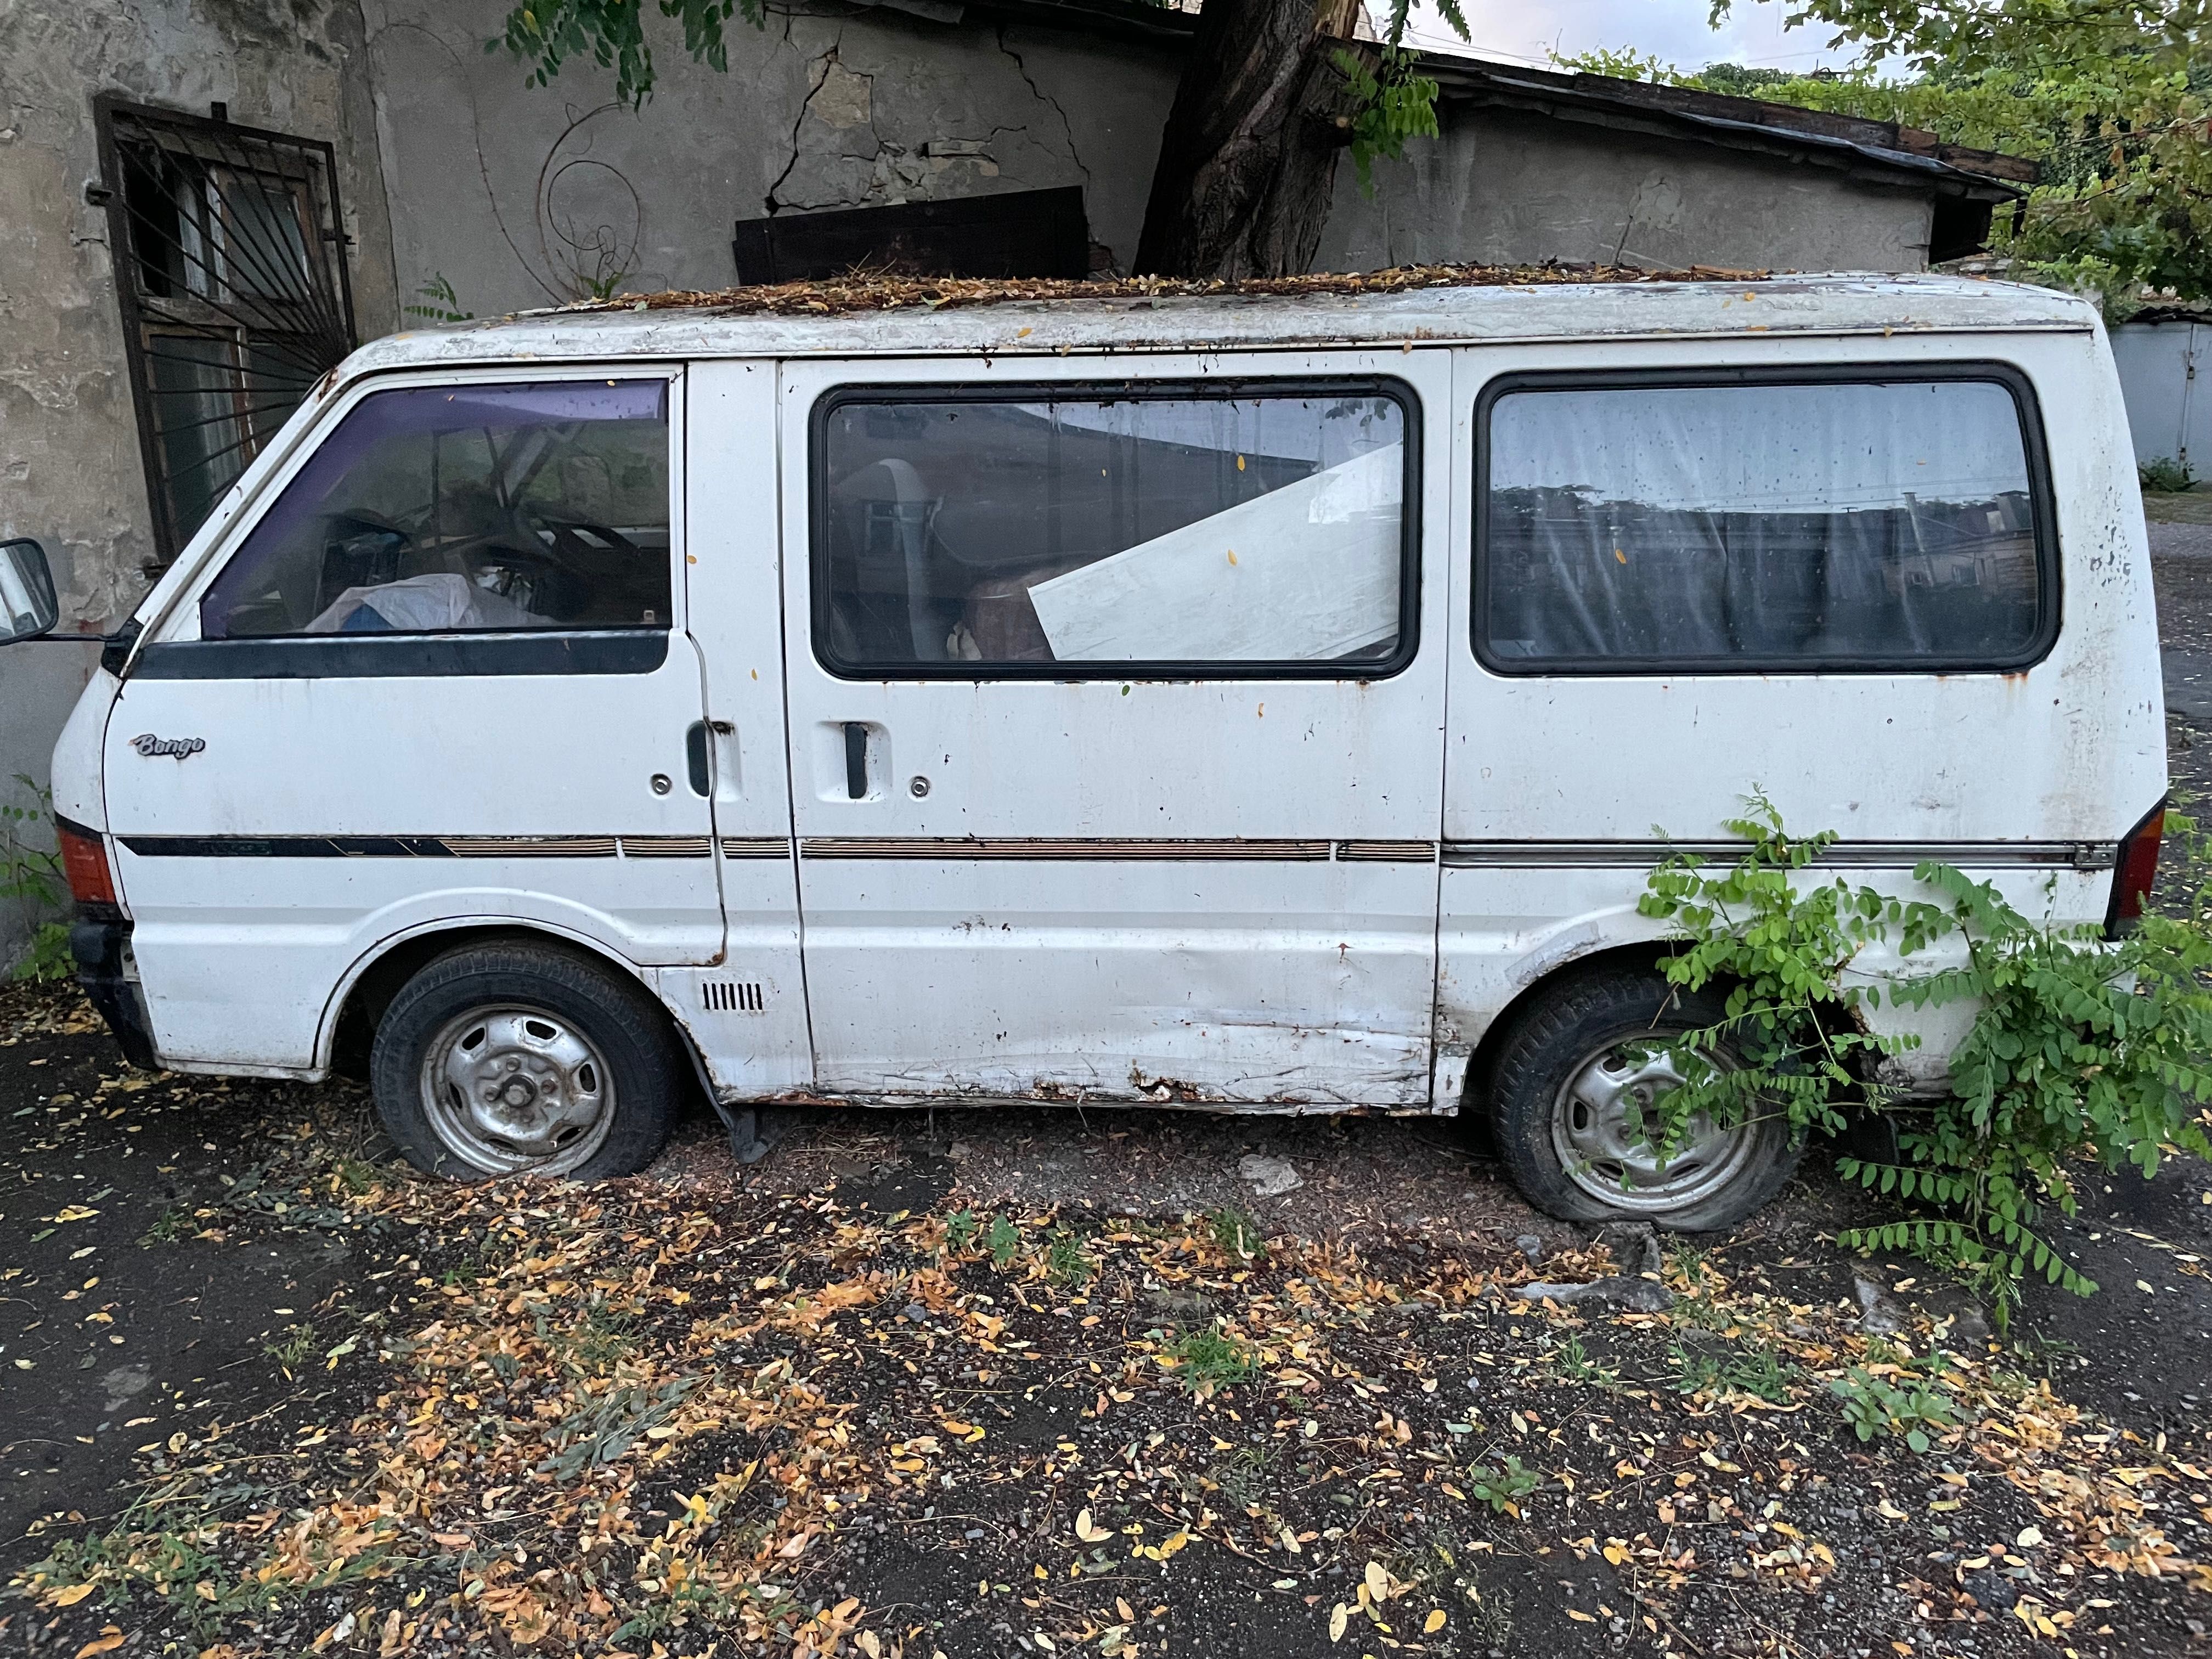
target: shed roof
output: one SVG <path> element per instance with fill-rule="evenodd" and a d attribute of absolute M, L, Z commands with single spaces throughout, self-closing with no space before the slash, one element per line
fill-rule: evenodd
<path fill-rule="evenodd" d="M 1550 71 L 1457 53 L 1431 51 L 1419 54 L 1421 71 L 1436 78 L 1445 100 L 1518 108 L 1565 120 L 1654 133 L 1740 150 L 1784 155 L 1854 173 L 1860 177 L 1976 200 L 2010 200 L 2038 179 L 2038 165 L 2030 160 L 1942 143 L 1935 133 L 1883 121 L 1657 83 L 1590 74 Z M 1197 27 L 1197 12 L 1144 0 L 876 0 L 877 3 L 951 24 L 970 11 L 993 18 L 1181 50 Z"/>
<path fill-rule="evenodd" d="M 2094 330 L 2097 313 L 2087 301 L 2048 289 L 1953 276 L 1764 276 L 1747 273 L 1427 267 L 1347 276 L 1315 276 L 1232 284 L 880 278 L 625 298 L 386 337 L 354 354 L 343 375 L 409 367 L 631 357 L 1029 356 L 1370 347 L 1534 340 Z"/>

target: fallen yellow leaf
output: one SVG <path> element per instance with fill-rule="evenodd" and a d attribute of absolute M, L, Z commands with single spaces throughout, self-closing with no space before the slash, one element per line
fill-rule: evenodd
<path fill-rule="evenodd" d="M 1088 1543 L 1099 1543 L 1106 1541 L 1114 1535 L 1110 1530 L 1097 1527 L 1093 1521 L 1091 1510 L 1086 1508 L 1079 1512 L 1075 1523 L 1075 1534 L 1080 1540 Z"/>
<path fill-rule="evenodd" d="M 65 1607 L 75 1605 L 92 1594 L 94 1587 L 92 1583 L 85 1583 L 69 1586 L 56 1593 L 53 1599 L 54 1605 Z"/>
<path fill-rule="evenodd" d="M 124 1633 L 117 1626 L 106 1626 L 102 1635 L 84 1644 L 77 1651 L 76 1659 L 89 1659 L 93 1656 L 110 1652 L 122 1646 L 125 1639 Z"/>
<path fill-rule="evenodd" d="M 1591 1623 L 1597 1622 L 1595 1616 L 1575 1608 L 1568 1608 L 1567 1613 L 1569 1619 L 1580 1622 Z"/>
<path fill-rule="evenodd" d="M 1424 1634 L 1434 1634 L 1443 1627 L 1447 1621 L 1447 1614 L 1443 1608 L 1431 1609 L 1425 1620 L 1423 1627 Z"/>
<path fill-rule="evenodd" d="M 1328 1629 L 1330 1642 L 1334 1643 L 1340 1642 L 1346 1630 L 1350 1615 L 1350 1609 L 1346 1604 L 1340 1602 L 1334 1607 L 1330 1618 Z"/>

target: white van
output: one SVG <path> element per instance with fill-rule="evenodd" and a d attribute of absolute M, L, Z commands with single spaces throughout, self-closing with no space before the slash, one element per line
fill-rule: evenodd
<path fill-rule="evenodd" d="M 2053 292 L 1971 281 L 1838 276 L 1749 282 L 1421 286 L 1384 294 L 1031 301 L 781 315 L 701 305 L 587 310 L 395 336 L 357 351 L 289 421 L 106 651 L 53 763 L 86 981 L 133 1059 L 182 1071 L 306 1079 L 365 1073 L 396 1141 L 429 1170 L 603 1177 L 645 1164 L 697 1077 L 744 1140 L 757 1103 L 1159 1103 L 1242 1112 L 1486 1113 L 1527 1195 L 1559 1215 L 1720 1225 L 1774 1193 L 1795 1153 L 1778 1124 L 1710 1129 L 1662 1169 L 1630 1133 L 1628 1103 L 1664 1085 L 1632 1044 L 1708 1012 L 1668 994 L 1638 892 L 1668 850 L 1717 842 L 1755 785 L 1799 832 L 1838 831 L 1828 862 L 1893 884 L 1931 857 L 1996 882 L 2028 914 L 2123 927 L 2148 888 L 2167 782 L 2148 556 L 2118 380 L 2094 311 Z M 52 626 L 42 556 L 15 549 L 16 634 Z M 1917 1087 L 1940 1089 L 1956 1009 L 1905 1061 Z"/>

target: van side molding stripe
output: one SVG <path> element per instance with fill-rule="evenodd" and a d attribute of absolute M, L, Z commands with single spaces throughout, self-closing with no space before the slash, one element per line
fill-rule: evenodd
<path fill-rule="evenodd" d="M 120 835 L 117 838 L 127 850 L 140 857 L 236 858 L 562 858 L 707 859 L 714 846 L 710 836 L 216 836 Z M 732 851 L 732 838 L 724 843 L 727 857 L 787 857 L 788 841 L 737 842 L 762 850 Z"/>
<path fill-rule="evenodd" d="M 2113 869 L 2118 845 L 2113 842 L 1839 842 L 1820 850 L 1814 861 L 1838 867 L 1893 867 L 1934 860 L 1962 867 L 2065 868 L 2086 873 Z M 1598 842 L 1464 841 L 1444 842 L 1442 860 L 1446 867 L 1632 867 L 1651 866 L 1672 856 L 1692 855 L 1711 862 L 1731 863 L 1747 854 L 1748 844 L 1740 842 L 1672 842 L 1653 841 Z"/>
<path fill-rule="evenodd" d="M 798 844 L 805 859 L 843 860 L 1435 863 L 1439 844 L 1426 841 L 1224 838 L 919 837 L 809 837 Z M 704 859 L 716 851 L 716 839 L 706 836 L 206 836 L 125 834 L 116 837 L 128 851 L 140 857 L 249 858 L 562 858 Z M 1820 851 L 1814 861 L 1837 867 L 1898 867 L 1933 860 L 1965 867 L 2065 868 L 2088 874 L 2115 868 L 2118 844 L 2110 842 L 1838 842 Z M 1742 842 L 1608 842 L 1467 841 L 1443 842 L 1440 860 L 1446 867 L 1644 867 L 1680 854 L 1730 863 L 1747 852 Z M 792 854 L 788 838 L 724 836 L 718 841 L 720 855 L 728 860 L 782 860 Z"/>
<path fill-rule="evenodd" d="M 939 860 L 1328 862 L 1338 843 L 1324 839 L 994 837 L 809 837 L 800 842 L 802 857 L 811 860 Z M 1421 863 L 1434 860 L 1433 842 L 1386 843 L 1415 848 Z"/>

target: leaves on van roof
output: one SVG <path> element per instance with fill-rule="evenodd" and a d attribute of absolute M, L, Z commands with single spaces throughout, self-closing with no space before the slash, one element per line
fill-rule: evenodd
<path fill-rule="evenodd" d="M 1549 262 L 1537 265 L 1437 264 L 1396 267 L 1364 273 L 1318 273 L 1284 277 L 1200 281 L 1153 277 L 1091 279 L 927 277 L 861 270 L 832 279 L 706 291 L 676 291 L 579 301 L 556 308 L 562 313 L 701 308 L 733 314 L 823 315 L 917 307 L 932 309 L 1036 301 L 1124 301 L 1136 303 L 1187 297 L 1340 296 L 1391 294 L 1426 288 L 1759 281 L 1773 273 L 1697 265 L 1676 270 Z"/>

